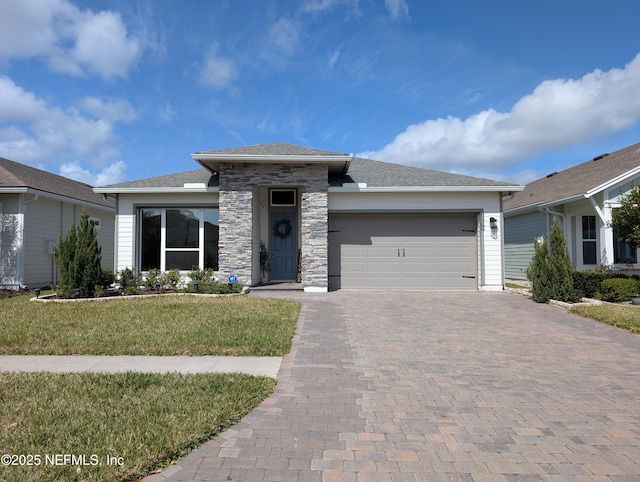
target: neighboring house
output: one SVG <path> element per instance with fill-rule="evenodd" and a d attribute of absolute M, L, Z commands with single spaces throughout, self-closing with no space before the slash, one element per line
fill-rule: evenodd
<path fill-rule="evenodd" d="M 266 144 L 194 153 L 191 157 L 202 165 L 202 169 L 96 188 L 95 192 L 117 196 L 115 271 L 130 268 L 142 273 L 151 268 L 166 270 L 177 268 L 185 273 L 195 266 L 213 268 L 221 281 L 234 274 L 242 284 L 255 285 L 260 282 L 260 245 L 264 242 L 271 255 L 270 282 L 298 281 L 306 291 L 326 291 L 330 289 L 503 289 L 501 195 L 523 188 L 513 184 L 358 158 L 346 154 L 281 143 Z"/>
<path fill-rule="evenodd" d="M 34 288 L 52 285 L 59 282 L 53 256 L 53 248 L 57 245 L 60 234 L 66 234 L 73 220 L 77 225 L 84 206 L 98 227 L 98 240 L 102 250 L 102 265 L 112 269 L 115 216 L 115 206 L 112 200 L 108 200 L 102 195 L 94 193 L 91 186 L 9 160 L 0 157 L 0 288 L 16 289 L 20 287 Z"/>
<path fill-rule="evenodd" d="M 628 192 L 633 184 L 640 182 L 640 143 L 612 153 L 600 155 L 586 162 L 559 172 L 552 173 L 527 185 L 523 191 L 515 192 L 504 200 L 505 234 L 505 270 L 507 279 L 526 279 L 526 269 L 534 253 L 534 240 L 543 236 L 547 239 L 554 218 L 558 220 L 563 229 L 574 268 L 580 270 L 589 270 L 601 265 L 617 268 L 638 267 L 638 254 L 622 242 L 618 241 L 615 231 L 608 225 L 611 220 L 613 210 L 619 206 L 618 199 L 621 193 Z"/>

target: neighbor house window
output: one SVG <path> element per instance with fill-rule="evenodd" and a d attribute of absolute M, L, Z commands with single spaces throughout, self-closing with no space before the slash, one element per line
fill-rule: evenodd
<path fill-rule="evenodd" d="M 177 269 L 184 271 L 190 270 L 194 267 L 218 269 L 218 209 L 204 208 L 178 207 L 174 208 L 140 208 L 140 270 L 158 269 L 162 271 Z"/>
<path fill-rule="evenodd" d="M 582 248 L 583 265 L 593 265 L 597 264 L 597 237 L 596 216 L 582 216 Z"/>
<path fill-rule="evenodd" d="M 632 250 L 630 246 L 625 242 L 618 239 L 618 233 L 616 229 L 617 228 L 613 228 L 614 254 L 614 263 L 619 264 L 634 264 L 637 262 L 635 250 Z"/>

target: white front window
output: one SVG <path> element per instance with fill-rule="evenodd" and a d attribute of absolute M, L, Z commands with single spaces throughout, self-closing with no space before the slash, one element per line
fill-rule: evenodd
<path fill-rule="evenodd" d="M 175 208 L 143 208 L 139 210 L 140 216 L 139 237 L 140 241 L 139 258 L 139 267 L 141 271 L 156 269 L 163 271 L 178 269 L 182 271 L 188 271 L 196 267 L 218 269 L 218 208 L 205 208 L 177 207 Z"/>

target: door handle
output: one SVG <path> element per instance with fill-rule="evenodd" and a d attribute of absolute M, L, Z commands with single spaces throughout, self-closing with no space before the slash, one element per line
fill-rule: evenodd
<path fill-rule="evenodd" d="M 404 247 L 402 251 L 403 253 L 403 257 L 405 257 L 405 251 Z"/>
<path fill-rule="evenodd" d="M 397 252 L 397 256 L 400 257 L 400 249 L 398 248 Z"/>

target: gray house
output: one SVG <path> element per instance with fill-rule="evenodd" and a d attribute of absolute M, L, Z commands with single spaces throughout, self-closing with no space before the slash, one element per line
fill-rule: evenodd
<path fill-rule="evenodd" d="M 0 157 L 0 288 L 16 289 L 20 287 L 41 287 L 55 284 L 59 280 L 53 260 L 53 250 L 61 234 L 65 234 L 73 221 L 79 222 L 83 207 L 87 209 L 98 230 L 98 240 L 102 250 L 102 267 L 113 268 L 115 209 L 113 201 L 93 192 L 91 186 L 9 160 Z"/>
<path fill-rule="evenodd" d="M 558 172 L 554 172 L 527 185 L 523 191 L 513 193 L 504 199 L 505 237 L 505 270 L 507 279 L 526 279 L 526 269 L 534 253 L 534 239 L 544 236 L 547 240 L 554 217 L 563 227 L 574 269 L 589 270 L 601 265 L 617 269 L 638 268 L 638 253 L 623 242 L 618 241 L 615 231 L 608 225 L 611 219 L 612 211 L 619 206 L 619 196 L 630 190 L 631 186 L 640 182 L 640 143 L 608 154 L 601 154 L 586 162 Z"/>
<path fill-rule="evenodd" d="M 242 284 L 255 285 L 261 281 L 260 246 L 264 243 L 271 255 L 269 282 L 298 282 L 305 291 L 326 291 L 330 289 L 503 289 L 502 195 L 523 188 L 506 183 L 354 157 L 347 154 L 276 142 L 258 145 L 194 153 L 191 157 L 203 167 L 195 170 L 96 188 L 95 192 L 117 197 L 115 270 L 130 268 L 142 273 L 152 268 L 166 270 L 176 268 L 186 274 L 193 266 L 213 268 L 221 281 L 234 274 Z"/>

